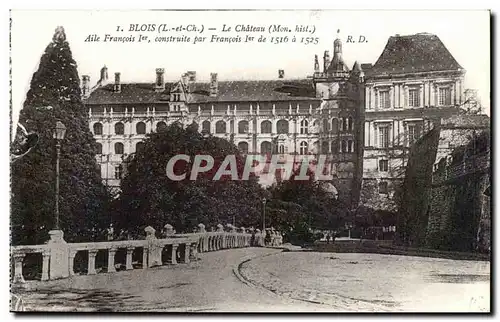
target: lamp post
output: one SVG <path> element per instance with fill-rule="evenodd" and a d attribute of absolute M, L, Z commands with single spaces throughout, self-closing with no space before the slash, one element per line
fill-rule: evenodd
<path fill-rule="evenodd" d="M 53 133 L 53 137 L 56 141 L 56 173 L 55 196 L 55 230 L 60 230 L 59 223 L 59 172 L 60 154 L 61 140 L 64 139 L 66 128 L 64 124 L 60 121 L 57 121 Z"/>
<path fill-rule="evenodd" d="M 262 199 L 263 211 L 262 209 L 263 213 L 262 233 L 265 233 L 265 218 L 266 202 L 267 202 L 266 198 L 264 198 Z"/>

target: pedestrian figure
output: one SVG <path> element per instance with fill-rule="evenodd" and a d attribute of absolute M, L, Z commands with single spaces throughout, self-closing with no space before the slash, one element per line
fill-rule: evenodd
<path fill-rule="evenodd" d="M 326 240 L 327 238 L 327 244 L 331 243 L 330 242 L 331 236 L 330 234 L 327 234 Z"/>

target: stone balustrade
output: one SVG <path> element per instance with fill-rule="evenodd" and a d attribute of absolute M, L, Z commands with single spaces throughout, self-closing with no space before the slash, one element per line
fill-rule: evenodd
<path fill-rule="evenodd" d="M 64 278 L 75 275 L 74 265 L 77 254 L 81 251 L 83 256 L 87 256 L 87 275 L 94 275 L 98 273 L 96 269 L 96 258 L 99 251 L 107 252 L 107 262 L 106 273 L 116 273 L 115 255 L 119 250 L 126 251 L 125 270 L 133 270 L 133 255 L 136 250 L 142 251 L 142 261 L 135 263 L 145 269 L 164 264 L 163 256 L 167 253 L 167 263 L 171 264 L 186 263 L 197 259 L 197 254 L 225 249 L 255 246 L 281 246 L 281 235 L 274 231 L 270 234 L 273 240 L 269 243 L 265 244 L 265 235 L 258 230 L 238 228 L 231 225 L 223 226 L 219 224 L 214 232 L 207 232 L 204 225 L 200 224 L 196 233 L 176 234 L 172 226 L 167 224 L 161 238 L 156 238 L 156 230 L 150 226 L 145 228 L 146 236 L 144 240 L 131 240 L 79 243 L 67 243 L 63 240 L 61 231 L 50 231 L 51 239 L 46 245 L 22 246 L 12 246 L 11 250 L 14 266 L 14 272 L 12 278 L 13 283 L 21 283 L 25 282 L 23 275 L 23 260 L 27 254 L 42 254 L 42 281 Z"/>

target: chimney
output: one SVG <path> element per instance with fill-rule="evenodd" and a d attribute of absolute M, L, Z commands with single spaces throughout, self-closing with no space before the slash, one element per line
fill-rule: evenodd
<path fill-rule="evenodd" d="M 120 72 L 116 72 L 115 75 L 114 92 L 118 92 L 117 93 L 121 92 L 120 74 Z"/>
<path fill-rule="evenodd" d="M 87 75 L 83 75 L 82 78 L 82 91 L 81 93 L 83 98 L 87 98 L 89 96 L 90 92 L 90 77 Z"/>
<path fill-rule="evenodd" d="M 277 77 L 281 79 L 284 78 L 285 72 L 283 69 L 279 69 L 278 74 L 280 75 Z"/>
<path fill-rule="evenodd" d="M 329 51 L 325 51 L 324 54 L 324 73 L 327 73 L 327 70 L 330 64 L 330 60 Z"/>
<path fill-rule="evenodd" d="M 155 91 L 160 92 L 165 90 L 164 73 L 164 68 L 156 68 L 156 78 L 155 87 Z"/>
<path fill-rule="evenodd" d="M 218 86 L 217 73 L 211 73 L 210 76 L 211 76 L 210 87 L 210 96 L 214 97 L 218 95 Z"/>
<path fill-rule="evenodd" d="M 188 78 L 188 89 L 190 93 L 194 92 L 195 88 L 196 76 L 196 71 L 189 71 L 187 72 Z"/>
<path fill-rule="evenodd" d="M 101 85 L 105 85 L 107 83 L 108 77 L 108 70 L 106 66 L 104 65 L 101 69 L 100 74 L 100 78 L 99 82 Z"/>
<path fill-rule="evenodd" d="M 314 71 L 315 73 L 319 73 L 320 71 L 319 63 L 318 59 L 318 55 L 315 55 L 314 66 Z"/>

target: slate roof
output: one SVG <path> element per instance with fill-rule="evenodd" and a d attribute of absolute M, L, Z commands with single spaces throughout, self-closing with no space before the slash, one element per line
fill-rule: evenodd
<path fill-rule="evenodd" d="M 396 35 L 390 37 L 382 53 L 372 68 L 368 70 L 368 76 L 384 75 L 408 73 L 421 72 L 458 70 L 462 68 L 441 41 L 438 36 L 426 33 L 403 36 Z"/>
<path fill-rule="evenodd" d="M 210 83 L 193 83 L 191 97 L 188 103 L 225 102 L 252 101 L 276 101 L 319 100 L 315 95 L 314 87 L 311 80 L 307 79 L 300 79 L 296 80 L 272 80 L 236 81 L 218 81 L 218 95 L 214 97 L 210 97 Z M 166 89 L 162 92 L 155 92 L 153 83 L 133 83 L 121 85 L 121 92 L 117 93 L 113 91 L 113 83 L 94 90 L 86 101 L 86 104 L 96 105 L 103 104 L 138 103 L 165 103 L 169 101 L 170 97 L 169 93 L 170 89 L 174 87 L 176 83 L 166 83 Z"/>

